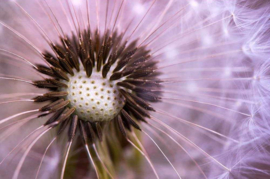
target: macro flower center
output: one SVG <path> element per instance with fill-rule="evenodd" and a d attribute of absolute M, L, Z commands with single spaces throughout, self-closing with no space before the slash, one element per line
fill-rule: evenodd
<path fill-rule="evenodd" d="M 70 141 L 75 134 L 77 125 L 84 143 L 94 143 L 96 138 L 102 141 L 102 132 L 104 125 L 110 121 L 119 129 L 123 136 L 127 136 L 126 130 L 130 131 L 134 128 L 141 131 L 140 122 L 147 122 L 146 119 L 150 117 L 150 113 L 155 111 L 151 104 L 160 100 L 161 96 L 161 81 L 159 78 L 160 73 L 157 67 L 157 63 L 147 48 L 138 44 L 138 40 L 134 40 L 130 41 L 116 31 L 112 32 L 107 30 L 103 35 L 98 29 L 92 32 L 90 28 L 77 34 L 73 34 L 72 37 L 60 37 L 61 43 L 50 43 L 53 53 L 45 51 L 42 56 L 47 65 L 37 64 L 35 70 L 48 77 L 38 81 L 33 81 L 33 85 L 39 88 L 44 88 L 49 91 L 32 99 L 37 103 L 48 102 L 38 110 L 43 113 L 39 116 L 51 116 L 44 125 L 52 127 L 58 127 L 59 133 L 71 120 L 69 132 Z"/>
<path fill-rule="evenodd" d="M 70 80 L 66 83 L 68 87 L 62 90 L 68 92 L 66 99 L 70 101 L 70 106 L 76 108 L 75 112 L 79 118 L 86 121 L 95 122 L 109 121 L 115 118 L 125 104 L 123 96 L 120 93 L 117 86 L 114 82 L 102 77 L 101 73 L 94 71 L 90 77 L 88 77 L 83 69 L 78 72 L 76 72 L 73 76 L 69 75 Z"/>

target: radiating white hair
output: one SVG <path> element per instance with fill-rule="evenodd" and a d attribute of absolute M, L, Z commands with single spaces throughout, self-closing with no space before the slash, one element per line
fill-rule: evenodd
<path fill-rule="evenodd" d="M 157 61 L 162 87 L 161 102 L 152 104 L 155 110 L 142 126 L 141 140 L 149 158 L 152 168 L 146 161 L 141 161 L 139 166 L 125 165 L 129 162 L 124 160 L 116 176 L 123 178 L 154 178 L 156 173 L 161 178 L 183 178 L 187 179 L 206 178 L 270 178 L 269 146 L 270 122 L 270 100 L 270 2 L 261 0 L 121 0 L 26 0 L 0 1 L 0 92 L 0 175 L 10 179 L 18 170 L 18 164 L 23 164 L 19 171 L 19 178 L 35 178 L 38 169 L 45 150 L 55 137 L 56 131 L 51 131 L 40 138 L 42 131 L 35 131 L 46 121 L 46 117 L 37 119 L 41 105 L 34 103 L 31 99 L 47 90 L 34 88 L 30 83 L 34 80 L 43 79 L 41 75 L 32 68 L 36 63 L 45 64 L 39 53 L 51 50 L 47 42 L 60 43 L 59 33 L 69 35 L 87 26 L 88 18 L 92 29 L 99 29 L 102 34 L 107 29 L 121 33 L 125 33 L 125 37 L 128 41 L 137 40 L 138 46 L 144 46 L 150 51 L 151 57 Z M 44 157 L 43 163 L 39 172 L 39 178 L 59 178 L 67 141 L 63 136 L 60 141 L 53 143 Z M 89 163 L 81 148 L 72 151 L 66 170 L 77 178 L 95 177 L 93 170 L 87 167 Z M 21 160 L 32 142 L 37 139 L 37 141 L 25 159 Z M 131 148 L 120 154 L 123 158 L 130 156 L 128 151 L 135 148 Z M 90 14 L 87 13 L 86 3 L 89 5 Z M 101 150 L 103 145 L 97 144 Z M 68 3 L 73 4 L 70 9 Z M 145 152 L 135 140 L 138 146 Z"/>

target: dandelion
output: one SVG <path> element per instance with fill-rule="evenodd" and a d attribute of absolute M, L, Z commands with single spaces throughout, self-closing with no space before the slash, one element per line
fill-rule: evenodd
<path fill-rule="evenodd" d="M 265 159 L 269 158 L 267 146 L 269 135 L 268 109 L 269 105 L 269 56 L 270 52 L 269 35 L 269 3 L 262 1 L 240 1 L 158 0 L 103 0 L 44 0 L 18 1 L 18 0 L 0 2 L 1 63 L 0 128 L 0 175 L 7 178 L 111 178 L 269 178 L 269 163 Z"/>

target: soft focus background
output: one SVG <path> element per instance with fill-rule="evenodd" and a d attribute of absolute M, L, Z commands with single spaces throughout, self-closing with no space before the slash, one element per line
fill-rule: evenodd
<path fill-rule="evenodd" d="M 126 0 L 117 20 L 117 10 L 112 13 L 114 8 L 119 9 L 123 1 L 111 0 L 108 8 L 110 24 L 106 27 L 112 29 L 115 21 L 115 28 L 120 32 L 124 32 L 128 25 L 132 22 L 126 33 L 130 40 L 138 39 L 138 44 L 146 45 L 147 49 L 151 50 L 151 56 L 157 61 L 161 75 L 163 96 L 161 102 L 153 105 L 156 111 L 152 113 L 148 124 L 142 124 L 143 128 L 157 143 L 179 173 L 183 179 L 212 178 L 256 178 L 265 179 L 270 177 L 269 148 L 269 105 L 270 36 L 269 31 L 270 5 L 269 1 L 256 0 L 252 1 L 236 0 L 152 0 Z M 44 63 L 36 51 L 26 43 L 29 42 L 42 52 L 51 50 L 33 22 L 15 3 L 10 0 L 0 2 L 0 77 L 9 76 L 32 80 L 41 79 L 40 75 L 28 64 L 8 52 L 14 53 L 34 63 Z M 0 120 L 24 111 L 37 109 L 41 107 L 31 102 L 8 102 L 17 99 L 29 99 L 44 92 L 26 83 L 9 80 L 0 80 Z M 7 123 L 0 123 L 0 161 L 28 134 L 43 124 L 46 119 L 39 119 L 28 121 L 27 117 L 34 115 L 30 113 L 11 120 Z M 156 178 L 146 159 L 130 147 L 119 155 L 121 161 L 118 170 L 118 178 Z M 65 137 L 54 143 L 46 156 L 40 172 L 40 178 L 58 178 L 65 145 Z M 165 178 L 172 179 L 179 177 L 149 137 L 140 132 L 143 144 L 161 179 Z M 58 35 L 52 23 L 40 5 L 34 0 L 18 0 L 17 2 L 30 14 L 54 43 L 59 43 Z M 29 154 L 22 168 L 19 178 L 34 178 L 44 150 L 55 135 L 54 131 L 39 140 Z M 90 168 L 84 149 L 73 147 L 67 168 L 67 178 L 85 178 L 96 176 Z M 89 0 L 91 27 L 105 29 L 106 1 Z M 27 145 L 26 143 L 17 148 L 0 166 L 0 175 L 10 179 Z M 70 35 L 75 26 L 69 24 L 70 16 L 66 17 L 58 1 L 48 0 L 47 12 L 49 6 L 66 34 Z M 80 26 L 87 22 L 86 15 L 85 1 L 79 1 L 71 0 L 77 13 Z M 15 35 L 7 26 L 13 28 L 20 34 L 21 38 Z M 32 136 L 28 140 L 28 145 L 37 136 Z M 64 9 L 68 10 L 65 1 L 62 1 Z M 12 123 L 25 118 L 25 122 Z M 78 137 L 76 146 L 81 145 Z"/>

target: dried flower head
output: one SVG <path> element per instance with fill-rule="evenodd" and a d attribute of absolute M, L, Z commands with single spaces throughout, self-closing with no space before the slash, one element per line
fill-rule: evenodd
<path fill-rule="evenodd" d="M 0 104 L 0 174 L 6 178 L 101 178 L 257 178 L 268 178 L 270 163 L 264 160 L 269 158 L 267 141 L 269 137 L 269 84 L 269 57 L 270 51 L 269 25 L 269 2 L 257 0 L 250 2 L 239 0 L 131 0 L 41 0 L 22 1 L 11 0 L 0 2 L 0 46 L 0 81 L 1 85 Z"/>

